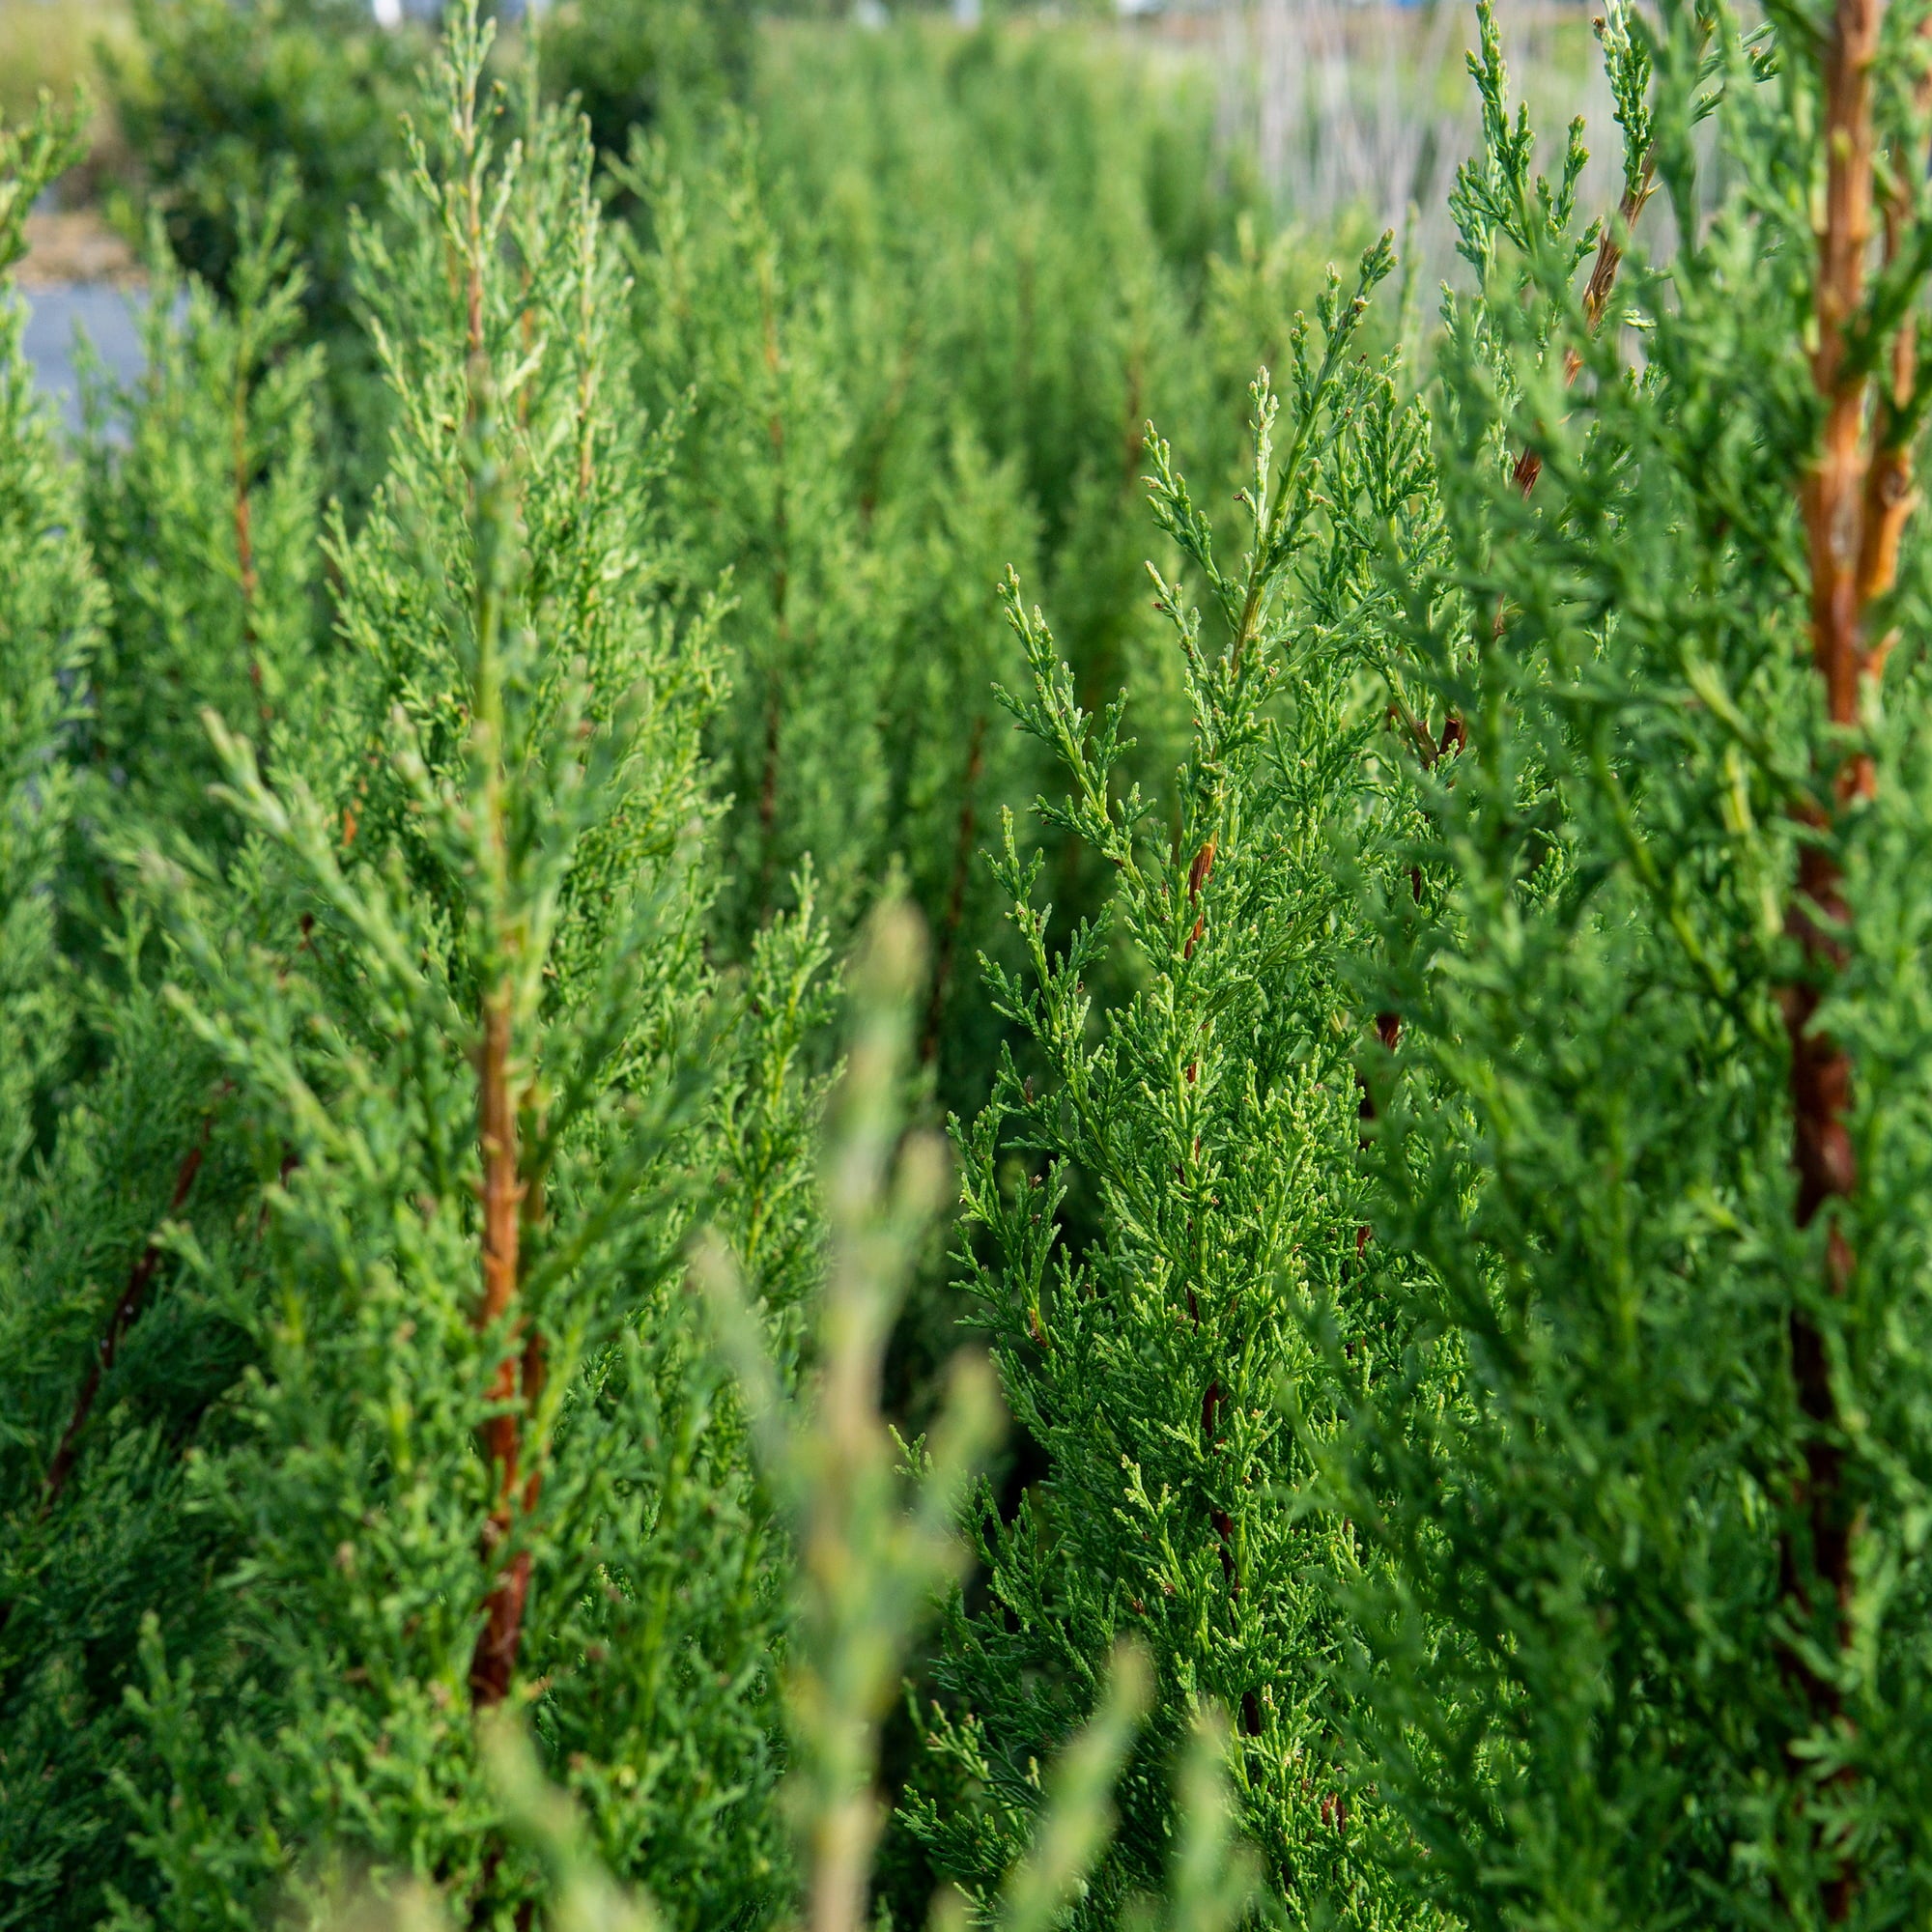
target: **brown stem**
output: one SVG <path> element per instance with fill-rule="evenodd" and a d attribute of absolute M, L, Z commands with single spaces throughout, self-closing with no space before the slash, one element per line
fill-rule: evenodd
<path fill-rule="evenodd" d="M 469 106 L 464 135 L 470 157 L 470 170 L 467 185 L 465 215 L 467 247 L 466 254 L 465 301 L 467 354 L 473 370 L 484 355 L 484 292 L 481 243 L 482 211 L 480 185 L 475 175 L 473 100 Z M 475 385 L 472 380 L 471 390 L 473 398 Z"/>
<path fill-rule="evenodd" d="M 1211 835 L 1200 849 L 1191 865 L 1188 880 L 1188 898 L 1190 906 L 1197 904 L 1211 874 L 1216 854 L 1216 838 Z M 1191 959 L 1194 951 L 1205 930 L 1206 909 L 1201 907 L 1183 949 L 1183 959 Z M 1200 1063 L 1197 1059 L 1188 1064 L 1185 1077 L 1190 1086 L 1199 1080 Z M 1197 1330 L 1199 1325 L 1198 1308 L 1192 1288 L 1188 1291 L 1190 1313 Z M 1194 1155 L 1199 1156 L 1199 1137 L 1193 1143 Z"/>
<path fill-rule="evenodd" d="M 1910 444 L 1893 440 L 1897 408 L 1889 402 L 1881 405 L 1875 422 L 1878 441 L 1867 475 L 1858 575 L 1858 595 L 1861 609 L 1890 591 L 1896 581 L 1898 554 L 1904 526 L 1918 501 Z M 1903 362 L 1907 370 L 1896 398 L 1900 404 L 1909 397 L 1916 353 L 1914 321 L 1908 319 L 1894 347 L 1894 365 Z M 1897 633 L 1893 631 L 1866 648 L 1863 669 L 1875 675 L 1881 668 Z"/>
<path fill-rule="evenodd" d="M 163 1254 L 156 1237 L 151 1236 L 131 1266 L 125 1288 L 94 1350 L 66 1429 L 45 1474 L 37 1517 L 44 1520 L 67 1484 L 78 1457 L 81 1435 L 106 1372 L 113 1366 L 122 1340 L 140 1312 Z M 166 1212 L 169 1217 L 179 1212 L 189 1195 L 205 1156 L 213 1117 L 205 1117 L 199 1138 L 180 1164 Z"/>
<path fill-rule="evenodd" d="M 1389 1009 L 1377 1013 L 1375 1024 L 1377 1037 L 1385 1050 L 1394 1053 L 1400 1042 L 1402 1022 L 1400 1014 Z M 1359 1094 L 1358 1120 L 1365 1127 L 1377 1119 L 1377 1111 L 1372 1092 L 1364 1076 L 1358 1071 L 1356 1078 Z M 1364 1151 L 1368 1146 L 1368 1138 L 1365 1132 L 1358 1136 L 1358 1144 Z"/>
<path fill-rule="evenodd" d="M 1232 1595 L 1239 1595 L 1236 1561 L 1233 1550 L 1234 1531 L 1235 1527 L 1231 1517 L 1225 1510 L 1214 1508 L 1208 1513 L 1219 1542 L 1219 1552 L 1224 1572 L 1224 1579 L 1229 1586 Z"/>
<path fill-rule="evenodd" d="M 1858 574 L 1858 594 L 1861 611 L 1894 588 L 1903 528 L 1918 502 L 1906 412 L 1916 384 L 1918 331 L 1917 313 L 1907 312 L 1891 344 L 1889 385 L 1881 386 L 1873 417 L 1873 453 L 1866 476 Z M 1912 159 L 1904 154 L 1893 155 L 1892 184 L 1883 202 L 1884 252 L 1888 266 L 1896 261 L 1909 210 L 1901 184 Z M 1863 639 L 1866 673 L 1877 675 L 1897 634 L 1893 631 L 1875 643 Z M 1920 118 L 1932 109 L 1932 70 L 1928 70 L 1916 88 L 1916 109 Z M 1921 37 L 1932 37 L 1932 18 L 1921 24 Z"/>
<path fill-rule="evenodd" d="M 493 1838 L 484 1853 L 469 1922 L 471 1932 L 485 1932 L 496 1924 L 496 1910 L 492 1897 L 496 1877 L 501 1866 L 504 1847 L 501 1838 Z M 512 1920 L 515 1932 L 531 1932 L 535 1922 L 535 1902 L 527 1898 L 517 1904 Z"/>
<path fill-rule="evenodd" d="M 982 769 L 986 719 L 982 712 L 974 716 L 962 791 L 952 875 L 921 1047 L 921 1065 L 930 1065 L 936 1056 L 944 1005 L 963 920 L 965 891 L 969 877 L 977 812 L 977 787 Z"/>
<path fill-rule="evenodd" d="M 869 447 L 858 501 L 863 528 L 870 532 L 884 480 L 884 469 L 894 432 L 912 384 L 920 330 L 916 321 L 909 327 L 902 340 L 891 389 L 869 440 Z"/>
<path fill-rule="evenodd" d="M 1141 473 L 1148 426 L 1143 415 L 1144 372 L 1142 352 L 1138 342 L 1128 355 L 1125 373 L 1127 387 L 1123 425 L 1122 488 L 1124 494 L 1131 494 Z"/>
<path fill-rule="evenodd" d="M 1861 666 L 1860 647 L 1860 564 L 1866 465 L 1862 435 L 1868 378 L 1848 356 L 1847 330 L 1862 298 L 1873 208 L 1872 71 L 1884 0 L 1838 0 L 1826 56 L 1827 181 L 1816 301 L 1817 344 L 1811 358 L 1814 384 L 1827 409 L 1819 455 L 1804 488 L 1804 503 L 1811 565 L 1813 658 L 1825 682 L 1829 714 L 1833 724 L 1847 726 L 1856 721 Z"/>
<path fill-rule="evenodd" d="M 518 1282 L 523 1188 L 519 1173 L 518 1127 L 512 1081 L 511 987 L 506 980 L 485 1002 L 479 1104 L 479 1140 L 483 1162 L 483 1295 L 475 1317 L 478 1330 L 488 1330 L 514 1314 Z M 498 1365 L 490 1393 L 498 1409 L 482 1429 L 487 1454 L 500 1473 L 497 1499 L 484 1532 L 485 1556 L 494 1554 L 510 1533 L 519 1482 L 522 1440 L 521 1387 L 529 1380 L 530 1352 L 538 1346 L 532 1334 L 526 1349 L 522 1376 L 512 1324 L 512 1342 Z M 529 1551 L 521 1549 L 501 1571 L 487 1599 L 485 1624 L 475 1645 L 470 1671 L 471 1696 L 478 1707 L 494 1706 L 507 1693 L 518 1647 L 529 1574 Z"/>
<path fill-rule="evenodd" d="M 1188 897 L 1190 906 L 1196 904 L 1211 875 L 1216 853 L 1216 839 L 1210 836 L 1201 848 L 1190 868 L 1188 883 Z M 1183 950 L 1183 957 L 1189 960 L 1205 930 L 1205 907 L 1198 914 Z"/>
<path fill-rule="evenodd" d="M 1586 331 L 1594 336 L 1605 312 L 1619 273 L 1626 242 L 1654 188 L 1655 150 L 1645 156 L 1637 182 L 1627 188 L 1620 199 L 1615 221 L 1604 224 L 1582 303 Z M 1520 493 L 1526 497 L 1533 492 L 1542 468 L 1542 455 L 1532 446 L 1524 446 L 1512 474 Z M 1580 352 L 1572 345 L 1565 353 L 1565 386 L 1573 385 L 1583 365 Z M 1501 611 L 1496 619 L 1500 630 Z"/>
<path fill-rule="evenodd" d="M 779 785 L 783 667 L 790 641 L 785 423 L 779 403 L 779 384 L 782 366 L 776 302 L 769 263 L 761 273 L 765 365 L 774 386 L 774 403 L 768 421 L 768 438 L 774 464 L 775 481 L 772 593 L 778 646 L 767 686 L 764 753 L 758 810 L 761 846 L 760 907 L 769 902 L 777 860 L 776 822 Z"/>
<path fill-rule="evenodd" d="M 1862 682 L 1875 667 L 1861 638 L 1864 605 L 1889 583 L 1911 494 L 1904 450 L 1886 447 L 1887 397 L 1879 398 L 1877 446 L 1868 451 L 1864 432 L 1869 378 L 1849 356 L 1848 330 L 1862 301 L 1874 201 L 1873 71 L 1884 0 L 1837 0 L 1825 58 L 1827 180 L 1815 302 L 1817 339 L 1811 359 L 1814 384 L 1826 408 L 1819 455 L 1802 487 L 1810 564 L 1812 646 L 1833 725 L 1856 724 Z M 1855 1191 L 1860 1177 L 1848 1124 L 1854 1067 L 1846 1049 L 1814 1024 L 1823 997 L 1847 961 L 1850 913 L 1831 840 L 1843 807 L 1872 791 L 1876 778 L 1868 757 L 1842 758 L 1834 748 L 1820 775 L 1819 803 L 1801 813 L 1810 827 L 1785 928 L 1799 942 L 1804 972 L 1780 997 L 1790 1041 L 1797 1221 L 1802 1228 Z M 1843 1453 L 1825 1335 L 1807 1311 L 1796 1307 L 1789 1321 L 1795 1393 L 1807 1425 L 1795 1503 L 1809 1534 L 1808 1574 L 1786 1534 L 1782 1562 L 1784 1592 L 1802 1620 L 1812 1621 L 1828 1596 L 1842 1650 L 1855 1578 L 1856 1527 L 1845 1492 Z M 1817 1721 L 1833 1727 L 1845 1721 L 1840 1685 L 1794 1651 L 1785 1659 Z M 1857 1261 L 1838 1216 L 1833 1215 L 1826 1234 L 1826 1286 L 1833 1298 L 1845 1294 Z M 1826 1922 L 1843 1922 L 1859 1886 L 1857 1865 L 1840 1856 L 1821 1887 Z M 1891 382 L 1910 384 L 1916 345 L 1908 328 L 1893 344 Z"/>
<path fill-rule="evenodd" d="M 1620 201 L 1615 224 L 1606 224 L 1601 233 L 1597 254 L 1582 300 L 1586 328 L 1594 335 L 1601 324 L 1619 272 L 1625 244 L 1653 190 L 1656 157 L 1654 149 L 1644 156 L 1636 184 L 1627 186 Z M 1566 358 L 1566 380 L 1573 381 L 1581 361 L 1574 348 Z"/>
<path fill-rule="evenodd" d="M 247 337 L 244 329 L 238 346 L 232 414 L 233 531 L 237 557 L 242 638 L 247 672 L 264 725 L 271 720 L 259 655 L 255 612 L 258 591 L 258 576 L 252 542 L 252 509 L 249 490 L 250 470 L 247 442 L 248 387 L 246 370 Z"/>

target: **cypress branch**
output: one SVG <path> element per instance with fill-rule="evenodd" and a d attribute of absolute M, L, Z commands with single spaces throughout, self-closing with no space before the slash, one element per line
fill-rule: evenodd
<path fill-rule="evenodd" d="M 156 1236 L 150 1236 L 130 1268 L 122 1293 L 93 1350 L 70 1417 L 44 1475 L 39 1513 L 43 1521 L 58 1501 L 80 1452 L 80 1438 L 105 1374 L 112 1369 L 122 1341 L 140 1312 L 164 1252 Z M 204 1160 L 213 1115 L 205 1116 L 201 1135 L 185 1155 L 176 1175 L 166 1211 L 168 1217 L 176 1216 L 186 1203 Z"/>

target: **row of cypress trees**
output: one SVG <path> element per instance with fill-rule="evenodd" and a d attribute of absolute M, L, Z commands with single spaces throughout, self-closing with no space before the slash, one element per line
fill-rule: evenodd
<path fill-rule="evenodd" d="M 730 693 L 706 736 L 732 800 L 724 833 L 735 862 L 714 920 L 719 943 L 737 955 L 812 854 L 822 906 L 842 932 L 876 879 L 897 864 L 934 936 L 935 959 L 919 1048 L 949 1105 L 978 1104 L 1001 1036 L 975 989 L 977 954 L 1004 939 L 999 897 L 976 857 L 1003 804 L 1023 810 L 1038 777 L 1000 720 L 988 680 L 1010 654 L 986 586 L 1010 563 L 1043 580 L 1089 700 L 1129 679 L 1145 704 L 1142 765 L 1158 775 L 1186 732 L 1184 699 L 1142 590 L 1139 451 L 1145 417 L 1155 412 L 1193 461 L 1235 473 L 1254 365 L 1280 355 L 1289 313 L 1319 282 L 1320 255 L 1293 234 L 1258 242 L 1253 185 L 1217 151 L 1212 90 L 1170 81 L 1071 31 L 851 33 L 776 20 L 747 83 L 751 115 L 716 104 L 744 68 L 738 9 L 718 7 L 713 79 L 633 111 L 591 114 L 635 297 L 639 379 L 648 406 L 682 425 L 667 450 L 666 488 L 701 595 L 728 577 Z M 245 9 L 170 4 L 137 9 L 141 59 L 116 71 L 114 92 L 173 252 L 231 299 L 243 209 L 287 183 L 284 229 L 302 272 L 300 338 L 328 352 L 315 407 L 324 486 L 355 520 L 384 468 L 388 405 L 354 292 L 355 221 L 380 218 L 419 41 L 375 30 L 351 0 L 276 0 Z M 617 84 L 590 49 L 618 39 L 641 53 L 691 40 L 685 0 L 600 0 L 541 11 L 534 34 L 497 39 L 489 71 L 522 94 L 532 50 L 545 98 Z M 1098 886 L 1073 841 L 1056 841 L 1052 861 L 1084 905 Z M 825 686 L 845 692 L 830 711 L 881 721 L 857 736 L 826 724 Z"/>
<path fill-rule="evenodd" d="M 1926 1265 L 1925 573 L 1911 466 L 1925 398 L 1915 324 L 1931 260 L 1932 36 L 1909 0 L 1780 5 L 1754 26 L 1716 0 L 1668 0 L 1600 25 L 1625 163 L 1615 211 L 1579 209 L 1582 129 L 1543 176 L 1487 14 L 1471 64 L 1486 133 L 1452 200 L 1467 272 L 1418 363 L 1388 321 L 1389 241 L 1321 291 L 1255 384 L 1236 533 L 1200 508 L 1229 452 L 1122 442 L 1117 409 L 1082 411 L 1104 460 L 1056 478 L 1035 374 L 988 363 L 976 411 L 940 409 L 943 312 L 837 313 L 877 258 L 963 289 L 975 267 L 855 197 L 811 290 L 747 128 L 705 162 L 646 143 L 617 177 L 642 222 L 613 227 L 582 123 L 488 76 L 473 14 L 450 30 L 383 215 L 355 228 L 360 308 L 385 387 L 379 479 L 359 507 L 325 506 L 321 385 L 281 192 L 246 209 L 226 291 L 152 304 L 149 376 L 73 465 L 28 389 L 14 311 L 0 352 L 5 1244 L 0 1253 L 0 1923 L 198 1926 L 328 1922 L 349 1886 L 412 1881 L 469 1924 L 594 1923 L 492 1741 L 511 1717 L 575 1809 L 574 1845 L 679 1926 L 865 1923 L 879 1733 L 923 1601 L 943 1598 L 878 1910 L 997 1926 L 1908 1924 L 1926 1915 Z M 936 1150 L 898 1133 L 892 1063 L 958 1038 L 956 1307 L 987 1339 L 1019 1446 L 1011 1481 L 961 1497 L 982 1403 L 969 1375 L 896 1476 L 876 1412 L 894 1294 L 916 1265 Z M 969 585 L 1002 554 L 1031 562 L 1081 626 L 1081 534 L 1132 542 L 1121 483 L 1147 473 L 1165 655 L 1063 649 L 1012 577 L 1000 711 Z M 815 1162 L 840 997 L 830 962 L 898 855 L 933 933 L 925 996 L 891 919 L 862 982 L 830 1165 Z M 49 114 L 4 153 L 0 262 L 70 137 Z M 1060 318 L 1018 302 L 1013 353 L 1048 355 Z M 1010 936 L 980 948 L 968 890 L 1005 904 Z M 1262 251 L 1208 274 L 1251 301 Z M 1144 318 L 1175 289 L 1149 235 Z M 1039 781 L 1033 827 L 995 806 Z"/>

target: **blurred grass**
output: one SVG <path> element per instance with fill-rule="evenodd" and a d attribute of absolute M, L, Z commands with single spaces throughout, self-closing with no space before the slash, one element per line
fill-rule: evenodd
<path fill-rule="evenodd" d="M 1475 40 L 1473 0 L 1404 6 L 1333 0 L 1247 0 L 1215 13 L 1179 14 L 1128 25 L 1089 17 L 1071 30 L 1095 43 L 1133 43 L 1181 88 L 1218 92 L 1222 142 L 1236 169 L 1254 169 L 1272 191 L 1281 220 L 1321 225 L 1346 213 L 1399 226 L 1410 200 L 1433 212 L 1473 137 L 1473 104 L 1462 54 Z M 43 88 L 63 99 L 84 85 L 92 104 L 88 158 L 59 191 L 71 207 L 132 185 L 134 160 L 100 75 L 99 47 L 138 68 L 141 49 L 128 0 L 0 0 L 0 116 L 12 123 L 30 111 Z M 1499 0 L 1503 37 L 1514 69 L 1553 148 L 1571 112 L 1587 110 L 1605 161 L 1612 145 L 1586 9 L 1541 0 Z M 774 78 L 792 79 L 799 46 L 826 33 L 766 17 L 759 35 L 767 111 Z M 1002 29 L 1009 38 L 1033 31 L 1017 16 Z M 829 32 L 835 42 L 853 31 L 842 23 Z M 1447 255 L 1446 237 L 1428 253 Z"/>
<path fill-rule="evenodd" d="M 85 90 L 91 109 L 86 158 L 61 187 L 61 198 L 68 204 L 94 198 L 110 180 L 125 178 L 132 161 L 102 81 L 96 50 L 104 44 L 123 60 L 138 61 L 139 48 L 127 0 L 0 0 L 0 117 L 11 125 L 30 113 L 43 89 L 61 101 L 71 99 L 77 87 Z"/>
<path fill-rule="evenodd" d="M 1423 286 L 1460 274 L 1446 200 L 1457 167 L 1481 146 L 1476 98 L 1464 57 L 1479 42 L 1475 0 L 1427 0 L 1413 7 L 1345 0 L 1250 0 L 1224 12 L 1195 43 L 1215 55 L 1221 75 L 1224 138 L 1235 151 L 1247 153 L 1273 197 L 1279 219 L 1320 229 L 1347 213 L 1403 233 L 1412 209 L 1420 214 L 1414 238 Z M 1606 209 L 1618 193 L 1620 145 L 1586 8 L 1551 0 L 1496 0 L 1497 24 L 1514 96 L 1526 101 L 1537 135 L 1537 166 L 1553 170 L 1560 162 L 1567 124 L 1582 116 L 1591 157 L 1580 186 L 1585 209 Z"/>

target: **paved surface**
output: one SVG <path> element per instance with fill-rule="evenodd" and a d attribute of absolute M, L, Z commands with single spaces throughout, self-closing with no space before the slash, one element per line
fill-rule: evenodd
<path fill-rule="evenodd" d="M 75 352 L 77 334 L 86 338 L 108 376 L 121 384 L 139 375 L 142 358 L 138 325 L 142 293 L 102 284 L 74 283 L 39 286 L 20 292 L 30 311 L 24 336 L 25 352 L 42 392 L 55 400 L 69 428 L 79 427 L 79 389 Z"/>

